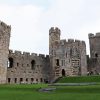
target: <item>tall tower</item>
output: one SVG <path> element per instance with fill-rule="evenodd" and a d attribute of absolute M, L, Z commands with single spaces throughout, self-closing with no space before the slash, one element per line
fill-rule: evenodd
<path fill-rule="evenodd" d="M 53 56 L 52 55 L 53 52 L 52 51 L 54 47 L 55 42 L 59 42 L 60 40 L 60 29 L 56 27 L 54 28 L 55 27 L 51 27 L 49 31 L 49 55 Z"/>
<path fill-rule="evenodd" d="M 87 36 L 89 36 L 90 50 L 90 55 L 89 66 L 88 66 L 90 74 L 99 74 L 100 72 L 100 32 L 96 33 L 95 35 L 91 33 Z"/>
<path fill-rule="evenodd" d="M 54 28 L 55 27 L 51 27 L 49 31 L 49 51 L 50 61 L 51 75 L 51 79 L 52 81 L 56 79 L 56 76 L 55 71 L 56 71 L 55 67 L 55 63 L 57 63 L 55 60 L 57 59 L 55 55 L 57 45 L 60 41 L 60 29 L 56 27 Z"/>
<path fill-rule="evenodd" d="M 8 53 L 9 53 L 9 45 L 10 37 L 11 27 L 7 25 L 3 22 L 0 21 L 0 84 L 2 84 L 6 83 L 7 69 Z"/>
<path fill-rule="evenodd" d="M 87 36 L 89 36 L 90 50 L 90 54 L 91 58 L 95 58 L 100 57 L 100 33 L 96 33 L 96 35 L 95 35 L 91 33 Z"/>

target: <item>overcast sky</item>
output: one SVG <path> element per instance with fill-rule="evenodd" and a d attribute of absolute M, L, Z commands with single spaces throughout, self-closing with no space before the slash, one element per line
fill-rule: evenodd
<path fill-rule="evenodd" d="M 49 31 L 50 27 L 54 26 L 55 27 L 59 27 L 61 30 L 61 38 L 64 39 L 72 38 L 75 39 L 83 40 L 86 42 L 87 50 L 88 55 L 89 53 L 89 48 L 88 37 L 88 33 L 95 33 L 100 31 L 100 0 L 0 0 L 0 20 L 3 21 L 9 25 L 11 25 L 12 29 L 11 34 L 10 49 L 17 50 L 25 51 L 30 52 L 37 53 L 48 54 L 49 50 L 48 49 L 49 45 L 48 40 L 49 42 Z"/>

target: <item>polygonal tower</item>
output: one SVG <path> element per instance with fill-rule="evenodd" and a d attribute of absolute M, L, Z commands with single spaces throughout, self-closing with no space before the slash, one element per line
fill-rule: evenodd
<path fill-rule="evenodd" d="M 57 43 L 58 45 L 60 41 L 60 33 L 61 33 L 59 28 L 55 27 L 56 28 L 52 27 L 51 27 L 49 31 L 49 52 L 50 60 L 51 74 L 51 80 L 55 80 L 56 76 L 55 78 L 56 74 L 55 76 L 55 58 L 56 60 L 55 56 L 56 58 L 55 52 L 57 47 Z"/>
<path fill-rule="evenodd" d="M 5 23 L 0 21 L 0 84 L 2 84 L 6 83 L 7 69 L 8 56 L 9 50 L 9 44 L 10 38 L 11 26 L 6 25 Z"/>
<path fill-rule="evenodd" d="M 99 32 L 95 34 L 90 33 L 88 36 L 89 37 L 90 49 L 90 55 L 89 66 L 89 70 L 90 74 L 100 74 L 100 32 Z"/>
<path fill-rule="evenodd" d="M 100 55 L 100 32 L 97 32 L 99 33 L 95 33 L 97 34 L 95 35 L 91 33 L 88 35 L 89 39 L 90 47 L 90 54 L 91 58 L 99 57 Z"/>

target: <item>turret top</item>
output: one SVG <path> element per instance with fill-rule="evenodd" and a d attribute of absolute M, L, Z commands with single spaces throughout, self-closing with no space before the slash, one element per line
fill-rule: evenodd
<path fill-rule="evenodd" d="M 60 34 L 61 32 L 59 28 L 57 27 L 51 27 L 49 31 L 49 35 L 51 35 L 51 33 L 53 33 Z"/>
<path fill-rule="evenodd" d="M 4 32 L 10 33 L 11 31 L 11 26 L 4 23 L 5 22 L 0 21 L 0 30 L 2 31 L 6 31 Z"/>

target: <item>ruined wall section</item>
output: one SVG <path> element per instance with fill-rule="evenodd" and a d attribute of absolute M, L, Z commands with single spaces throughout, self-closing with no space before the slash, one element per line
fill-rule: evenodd
<path fill-rule="evenodd" d="M 31 54 L 27 52 L 25 52 L 21 53 L 21 51 L 17 51 L 13 52 L 11 49 L 9 52 L 9 63 L 7 71 L 7 82 L 10 83 L 18 83 L 16 84 L 25 83 L 39 83 L 48 82 L 49 80 L 49 67 L 50 69 L 49 64 L 50 64 L 49 61 L 49 57 L 48 55 L 46 56 L 42 54 L 36 55 L 38 54 L 33 53 Z"/>
<path fill-rule="evenodd" d="M 10 38 L 11 26 L 8 25 L 3 22 L 0 21 L 0 84 L 6 83 L 7 67 L 7 63 L 8 59 L 9 48 Z"/>

